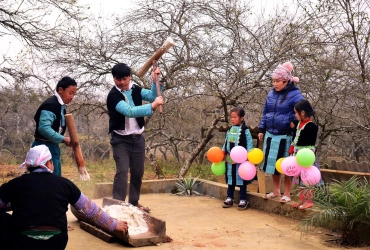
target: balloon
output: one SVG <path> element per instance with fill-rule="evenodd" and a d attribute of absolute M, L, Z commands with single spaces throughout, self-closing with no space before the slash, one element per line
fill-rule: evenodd
<path fill-rule="evenodd" d="M 264 158 L 264 155 L 262 150 L 258 148 L 255 148 L 251 149 L 248 153 L 248 159 L 251 163 L 256 164 L 258 164 L 262 162 Z"/>
<path fill-rule="evenodd" d="M 284 172 L 282 170 L 281 164 L 284 159 L 285 158 L 281 158 L 277 160 L 275 165 L 276 169 L 279 173 L 284 174 Z"/>
<path fill-rule="evenodd" d="M 294 176 L 298 175 L 301 171 L 302 169 L 297 162 L 295 156 L 291 156 L 284 158 L 284 159 L 281 164 L 281 167 L 284 174 L 288 176 Z"/>
<path fill-rule="evenodd" d="M 211 147 L 207 152 L 207 157 L 210 162 L 215 163 L 221 162 L 224 158 L 224 153 L 221 148 L 217 147 Z"/>
<path fill-rule="evenodd" d="M 242 163 L 246 161 L 247 159 L 247 151 L 244 147 L 240 146 L 236 146 L 231 149 L 230 154 L 231 159 L 236 163 Z"/>
<path fill-rule="evenodd" d="M 297 152 L 296 157 L 298 163 L 301 167 L 306 168 L 307 168 L 313 165 L 315 161 L 315 156 L 314 152 L 310 149 L 306 148 L 302 148 L 304 149 L 301 149 Z"/>
<path fill-rule="evenodd" d="M 214 162 L 211 166 L 212 173 L 218 176 L 225 174 L 226 170 L 226 166 L 224 161 L 221 162 L 215 163 Z"/>
<path fill-rule="evenodd" d="M 244 180 L 251 180 L 255 177 L 256 173 L 256 169 L 255 165 L 248 161 L 246 161 L 239 165 L 238 172 L 239 176 Z"/>
<path fill-rule="evenodd" d="M 301 174 L 300 174 L 302 182 L 306 185 L 315 185 L 320 182 L 321 178 L 321 174 L 319 169 L 318 168 L 314 166 L 310 166 L 310 167 L 302 169 Z"/>

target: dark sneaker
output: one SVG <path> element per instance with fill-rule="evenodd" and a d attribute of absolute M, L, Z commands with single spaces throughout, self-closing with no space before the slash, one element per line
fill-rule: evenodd
<path fill-rule="evenodd" d="M 224 208 L 228 208 L 232 206 L 233 204 L 233 199 L 229 197 L 227 197 L 227 198 L 224 202 L 222 207 Z"/>
<path fill-rule="evenodd" d="M 247 209 L 247 208 L 249 204 L 249 202 L 245 200 L 240 200 L 240 202 L 238 206 L 238 210 L 243 210 Z"/>

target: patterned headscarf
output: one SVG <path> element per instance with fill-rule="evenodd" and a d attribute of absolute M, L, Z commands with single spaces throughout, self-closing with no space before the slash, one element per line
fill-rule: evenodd
<path fill-rule="evenodd" d="M 43 145 L 39 145 L 31 148 L 27 154 L 25 161 L 19 166 L 19 170 L 22 170 L 25 166 L 27 169 L 32 168 L 37 168 L 35 167 L 41 168 L 41 172 L 48 172 L 52 173 L 52 169 L 51 171 L 45 164 L 51 159 L 52 159 L 52 156 L 47 146 Z"/>
<path fill-rule="evenodd" d="M 293 77 L 292 73 L 293 69 L 293 66 L 291 62 L 285 62 L 284 64 L 280 65 L 278 65 L 276 69 L 273 71 L 272 78 L 275 79 L 280 79 L 288 81 L 292 81 L 296 83 L 299 82 L 299 78 L 297 77 Z"/>

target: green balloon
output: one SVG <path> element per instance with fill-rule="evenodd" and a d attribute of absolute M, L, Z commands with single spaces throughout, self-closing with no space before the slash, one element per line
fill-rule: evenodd
<path fill-rule="evenodd" d="M 304 149 L 301 149 L 297 152 L 296 157 L 297 162 L 301 167 L 305 168 L 309 167 L 313 165 L 315 161 L 315 156 L 314 152 L 310 149 L 306 148 L 302 148 Z"/>
<path fill-rule="evenodd" d="M 222 162 L 214 163 L 211 165 L 212 174 L 213 173 L 218 176 L 225 174 L 226 170 L 226 166 L 224 161 L 220 161 Z"/>

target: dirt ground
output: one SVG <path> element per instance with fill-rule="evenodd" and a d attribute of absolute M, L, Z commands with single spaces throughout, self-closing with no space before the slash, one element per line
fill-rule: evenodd
<path fill-rule="evenodd" d="M 173 250 L 192 249 L 231 249 L 244 249 L 299 250 L 328 249 L 334 250 L 353 249 L 370 250 L 370 247 L 356 248 L 343 248 L 333 243 L 339 236 L 322 228 L 303 236 L 295 229 L 299 221 L 249 208 L 244 211 L 238 211 L 236 205 L 228 209 L 221 208 L 222 201 L 214 198 L 201 196 L 189 197 L 175 196 L 168 194 L 146 194 L 141 196 L 140 203 L 151 208 L 151 215 L 166 222 L 166 233 L 174 241 L 167 243 L 163 243 L 156 246 L 141 247 L 140 249 L 169 249 Z M 122 245 L 118 243 L 107 243 L 79 228 L 79 223 L 69 210 L 68 213 L 68 221 L 75 229 L 69 232 L 69 241 L 66 250 L 93 249 L 111 249 L 134 248 L 128 245 Z M 17 176 L 17 166 L 0 164 L 0 184 Z M 77 179 L 75 167 L 64 167 L 63 174 L 66 178 Z M 100 207 L 102 200 L 95 200 Z M 83 188 L 94 190 L 89 185 Z M 87 189 L 83 192 L 89 193 Z M 93 181 L 88 183 L 92 185 Z"/>
<path fill-rule="evenodd" d="M 322 228 L 303 236 L 293 229 L 298 225 L 298 221 L 253 209 L 248 209 L 244 211 L 238 211 L 235 204 L 232 208 L 222 208 L 220 200 L 204 196 L 188 197 L 176 196 L 168 194 L 146 194 L 141 196 L 141 204 L 150 207 L 153 216 L 166 222 L 166 234 L 174 241 L 156 246 L 141 247 L 140 249 L 169 249 L 173 250 L 192 249 L 234 249 L 244 249 L 309 250 L 332 249 L 330 250 L 345 249 L 329 242 L 331 242 L 339 236 Z M 111 249 L 134 248 L 116 243 L 107 243 L 80 229 L 78 220 L 68 211 L 68 218 L 69 224 L 74 226 L 75 230 L 69 232 L 69 241 L 66 250 L 92 249 Z M 101 206 L 102 200 L 94 200 Z M 370 249 L 365 247 L 352 249 Z"/>

